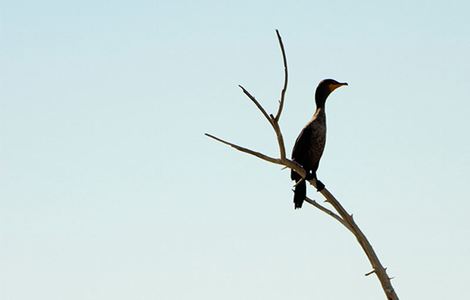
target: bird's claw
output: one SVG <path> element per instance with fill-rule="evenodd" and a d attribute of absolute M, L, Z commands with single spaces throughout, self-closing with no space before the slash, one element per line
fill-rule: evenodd
<path fill-rule="evenodd" d="M 307 172 L 305 179 L 307 181 L 309 181 L 316 178 L 316 174 L 312 172 Z"/>

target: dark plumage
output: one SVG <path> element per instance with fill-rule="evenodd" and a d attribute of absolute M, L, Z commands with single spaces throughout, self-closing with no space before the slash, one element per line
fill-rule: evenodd
<path fill-rule="evenodd" d="M 348 84 L 338 82 L 332 79 L 327 79 L 320 82 L 316 90 L 315 96 L 316 106 L 316 110 L 312 118 L 301 131 L 295 143 L 292 154 L 292 159 L 303 167 L 307 172 L 307 180 L 315 179 L 317 183 L 317 188 L 319 192 L 324 188 L 324 184 L 320 182 L 317 178 L 316 172 L 318 168 L 320 159 L 323 153 L 326 141 L 326 125 L 325 102 L 330 93 L 339 87 Z M 306 195 L 306 184 L 302 177 L 294 171 L 291 171 L 291 179 L 296 181 L 294 196 L 294 200 L 295 208 L 301 208 Z"/>

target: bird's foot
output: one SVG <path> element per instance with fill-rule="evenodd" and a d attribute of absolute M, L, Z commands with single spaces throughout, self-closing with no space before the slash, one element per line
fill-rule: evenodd
<path fill-rule="evenodd" d="M 307 181 L 308 181 L 312 180 L 316 178 L 316 174 L 313 172 L 307 172 L 305 179 Z"/>
<path fill-rule="evenodd" d="M 320 192 L 325 188 L 325 186 L 320 180 L 316 179 L 316 183 L 317 191 Z"/>

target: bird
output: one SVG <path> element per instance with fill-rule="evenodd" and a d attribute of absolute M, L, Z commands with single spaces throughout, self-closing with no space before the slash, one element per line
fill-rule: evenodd
<path fill-rule="evenodd" d="M 342 86 L 348 86 L 346 82 L 339 82 L 333 79 L 325 79 L 320 82 L 316 88 L 315 97 L 316 109 L 311 119 L 302 130 L 297 138 L 292 151 L 292 160 L 302 166 L 305 170 L 307 174 L 305 179 L 292 169 L 291 174 L 291 179 L 295 180 L 294 195 L 294 209 L 301 208 L 306 195 L 306 180 L 316 180 L 317 192 L 323 190 L 325 186 L 317 177 L 316 173 L 326 144 L 326 123 L 325 102 L 329 95 L 336 89 Z"/>

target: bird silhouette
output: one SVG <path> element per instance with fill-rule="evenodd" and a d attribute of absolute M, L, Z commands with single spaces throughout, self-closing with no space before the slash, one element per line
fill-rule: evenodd
<path fill-rule="evenodd" d="M 329 95 L 337 88 L 348 84 L 339 82 L 332 79 L 326 79 L 321 81 L 316 89 L 315 95 L 316 109 L 312 118 L 304 127 L 297 138 L 292 153 L 292 160 L 298 163 L 306 170 L 307 174 L 304 180 L 299 174 L 292 170 L 291 173 L 291 179 L 296 181 L 294 192 L 294 209 L 301 208 L 306 195 L 306 180 L 310 180 L 315 179 L 318 192 L 323 190 L 325 186 L 317 177 L 316 173 L 326 144 L 326 123 L 325 102 Z"/>

